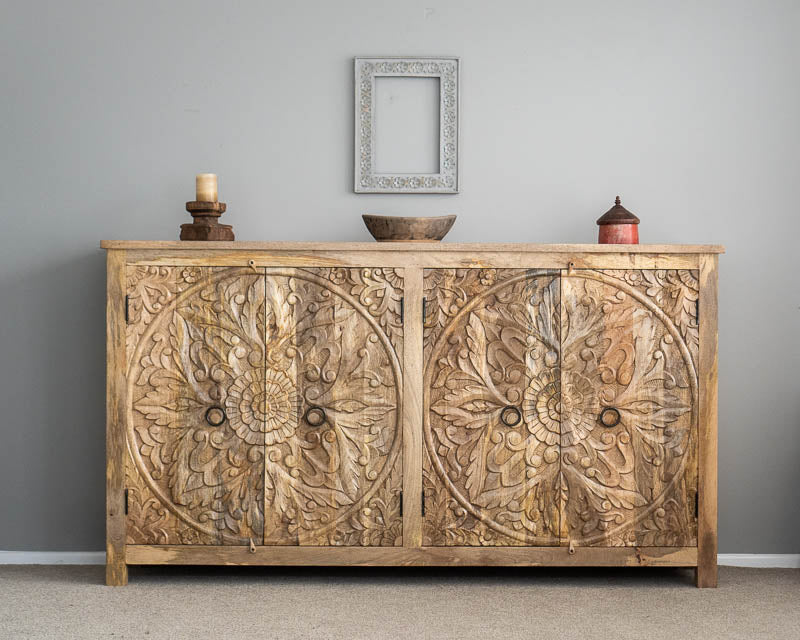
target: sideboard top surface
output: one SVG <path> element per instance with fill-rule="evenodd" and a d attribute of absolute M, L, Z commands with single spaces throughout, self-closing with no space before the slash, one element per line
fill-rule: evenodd
<path fill-rule="evenodd" d="M 724 246 L 718 245 L 653 244 L 625 245 L 575 244 L 482 243 L 410 242 L 287 242 L 217 241 L 209 242 L 187 241 L 132 241 L 103 240 L 100 247 L 104 249 L 139 250 L 164 250 L 245 251 L 285 252 L 302 251 L 335 251 L 438 252 L 476 252 L 555 253 L 698 254 L 720 254 L 725 252 Z"/>

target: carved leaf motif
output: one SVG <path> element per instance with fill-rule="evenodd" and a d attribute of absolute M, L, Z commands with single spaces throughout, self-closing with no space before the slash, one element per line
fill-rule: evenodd
<path fill-rule="evenodd" d="M 337 410 L 331 413 L 334 417 L 336 424 L 341 427 L 355 429 L 363 427 L 368 427 L 383 419 L 388 413 L 395 410 L 395 407 L 390 405 L 380 405 L 376 406 L 365 406 L 359 409 L 347 411 L 343 410 Z"/>
<path fill-rule="evenodd" d="M 303 481 L 296 478 L 289 478 L 283 477 L 282 481 L 286 483 L 291 487 L 293 495 L 292 496 L 294 504 L 300 505 L 304 504 L 301 498 L 314 502 L 317 506 L 327 506 L 335 508 L 352 504 L 353 500 L 347 496 L 344 492 L 335 488 L 314 485 L 306 476 Z M 302 509 L 308 513 L 311 513 L 312 509 Z"/>
<path fill-rule="evenodd" d="M 443 418 L 457 427 L 465 427 L 469 429 L 477 429 L 486 427 L 488 423 L 489 417 L 486 411 L 476 408 L 474 403 L 467 403 L 464 408 L 456 407 L 451 406 L 445 402 L 440 402 L 430 408 Z M 489 406 L 488 401 L 484 405 Z"/>
<path fill-rule="evenodd" d="M 155 424 L 172 428 L 180 428 L 185 422 L 186 412 L 202 408 L 203 404 L 194 398 L 188 397 L 179 397 L 174 400 L 166 400 L 174 394 L 163 394 L 156 391 L 150 391 L 145 397 L 144 401 L 137 403 L 136 409 Z"/>
<path fill-rule="evenodd" d="M 466 328 L 467 336 L 467 343 L 469 350 L 469 359 L 475 371 L 484 385 L 490 384 L 487 357 L 487 341 L 483 325 L 476 313 L 470 313 L 469 318 L 469 322 Z"/>
<path fill-rule="evenodd" d="M 630 509 L 643 506 L 647 504 L 647 500 L 637 491 L 614 486 L 607 486 L 599 482 L 586 478 L 581 478 L 582 487 L 588 494 L 592 496 L 592 501 L 596 509 L 605 511 L 601 503 L 593 498 L 599 498 L 603 500 L 608 500 L 612 506 L 619 508 Z"/>
<path fill-rule="evenodd" d="M 368 408 L 367 402 L 366 403 L 354 398 L 347 399 L 335 400 L 330 403 L 330 406 L 335 410 L 348 413 L 358 412 Z M 385 407 L 388 409 L 392 407 Z"/>
<path fill-rule="evenodd" d="M 683 339 L 692 353 L 696 353 L 699 345 L 699 336 L 696 305 L 699 295 L 699 275 L 697 270 L 618 270 L 605 272 L 644 292 L 648 297 L 652 298 L 657 307 L 666 313 L 678 328 Z"/>
<path fill-rule="evenodd" d="M 470 452 L 469 457 L 469 463 L 466 469 L 465 487 L 471 500 L 474 502 L 483 492 L 486 474 L 486 459 L 489 442 L 489 433 L 485 436 L 478 438 L 475 445 Z"/>
<path fill-rule="evenodd" d="M 499 488 L 481 492 L 475 499 L 475 504 L 486 509 L 492 509 L 506 507 L 510 502 L 519 500 L 531 487 L 526 484 L 519 484 L 513 486 L 510 492 L 503 488 Z M 517 520 L 522 516 L 516 511 L 509 516 L 516 516 Z"/>

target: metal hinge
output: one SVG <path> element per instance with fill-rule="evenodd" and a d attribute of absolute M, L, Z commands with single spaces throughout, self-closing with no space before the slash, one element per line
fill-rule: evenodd
<path fill-rule="evenodd" d="M 401 324 L 404 324 L 404 297 L 401 297 L 400 302 L 400 308 Z"/>
<path fill-rule="evenodd" d="M 425 506 L 425 498 L 424 489 L 421 493 L 421 511 L 423 518 L 425 515 L 425 511 L 426 513 Z"/>
<path fill-rule="evenodd" d="M 695 300 L 696 314 L 696 321 L 699 327 L 699 298 Z"/>
<path fill-rule="evenodd" d="M 129 510 L 128 506 L 129 502 L 129 490 L 126 488 L 124 491 L 124 515 L 128 515 Z"/>
<path fill-rule="evenodd" d="M 126 295 L 125 298 L 125 309 L 124 307 L 125 323 L 128 324 L 129 322 L 129 295 Z"/>
<path fill-rule="evenodd" d="M 400 517 L 404 516 L 403 515 L 403 492 L 401 491 L 400 490 L 399 495 L 400 502 L 399 513 Z"/>
<path fill-rule="evenodd" d="M 426 319 L 426 310 L 427 300 L 424 296 L 422 299 L 422 320 L 424 326 Z"/>

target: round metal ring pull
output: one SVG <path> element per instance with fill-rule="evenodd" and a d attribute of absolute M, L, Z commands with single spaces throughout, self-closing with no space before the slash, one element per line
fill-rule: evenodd
<path fill-rule="evenodd" d="M 317 427 L 323 424 L 326 420 L 326 415 L 324 410 L 320 407 L 311 407 L 306 410 L 304 417 L 305 421 L 312 427 Z"/>
<path fill-rule="evenodd" d="M 223 408 L 218 406 L 213 406 L 208 408 L 205 414 L 205 418 L 208 424 L 212 426 L 218 426 L 222 424 L 227 418 L 226 414 Z"/>
<path fill-rule="evenodd" d="M 599 420 L 603 426 L 610 428 L 619 424 L 621 417 L 619 410 L 613 407 L 606 407 L 600 412 Z"/>
<path fill-rule="evenodd" d="M 516 406 L 508 405 L 501 410 L 500 419 L 506 426 L 512 427 L 517 425 L 521 422 L 522 416 L 520 411 Z"/>

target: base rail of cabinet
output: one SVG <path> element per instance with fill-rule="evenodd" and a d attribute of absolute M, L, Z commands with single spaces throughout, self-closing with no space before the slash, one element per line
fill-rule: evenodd
<path fill-rule="evenodd" d="M 254 552 L 246 546 L 171 545 L 126 545 L 126 565 L 171 565 L 338 566 L 590 566 L 604 567 L 643 566 L 697 567 L 697 547 L 576 547 L 572 554 L 567 547 L 312 547 L 283 546 L 279 547 L 256 546 Z"/>

